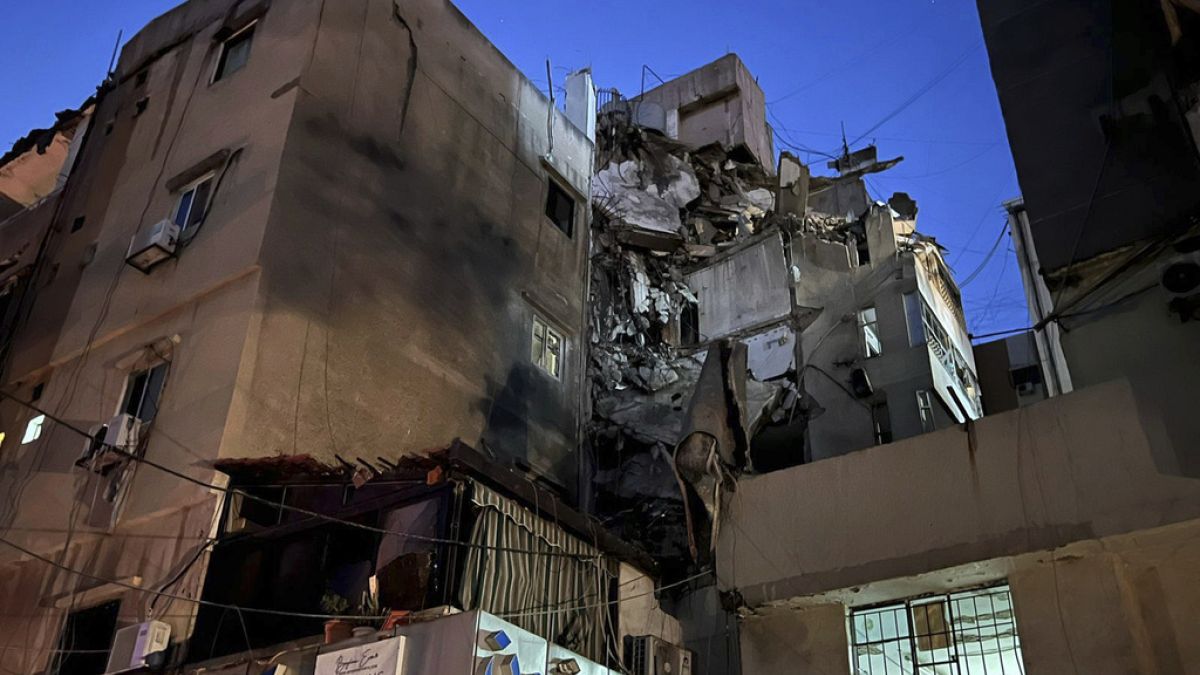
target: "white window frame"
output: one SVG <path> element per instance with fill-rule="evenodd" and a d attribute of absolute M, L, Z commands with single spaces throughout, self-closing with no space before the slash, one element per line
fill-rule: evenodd
<path fill-rule="evenodd" d="M 919 390 L 916 392 L 917 406 L 922 430 L 925 434 L 936 430 L 936 425 L 934 415 L 932 394 L 930 390 Z"/>
<path fill-rule="evenodd" d="M 882 354 L 882 343 L 879 332 L 878 312 L 876 306 L 869 306 L 859 310 L 857 315 L 859 332 L 865 358 L 872 358 Z"/>
<path fill-rule="evenodd" d="M 155 410 L 155 418 L 161 409 L 161 403 L 166 387 L 170 363 L 166 361 L 158 361 L 145 367 L 131 370 L 126 373 L 125 384 L 120 397 L 116 414 L 126 413 L 127 403 L 126 399 L 135 378 L 142 373 L 148 373 L 147 387 L 152 380 L 152 371 L 162 367 L 164 371 L 156 397 Z M 143 407 L 146 402 L 146 390 L 143 390 L 141 399 L 138 403 L 136 417 L 143 422 L 150 422 L 141 416 L 145 413 Z"/>
<path fill-rule="evenodd" d="M 227 37 L 221 42 L 210 80 L 210 85 L 228 78 L 243 69 L 245 65 L 232 72 L 227 74 L 223 77 L 221 75 L 221 67 L 226 59 L 230 43 L 242 36 L 247 32 L 255 29 L 260 20 L 256 19 Z M 251 36 L 250 41 L 251 49 L 254 41 L 254 36 Z M 248 53 L 246 64 L 248 64 L 250 57 Z"/>
<path fill-rule="evenodd" d="M 531 335 L 531 359 L 535 366 L 550 376 L 556 379 L 561 379 L 562 369 L 566 348 L 566 341 L 562 333 L 556 329 L 547 321 L 535 314 L 533 320 Z"/>
<path fill-rule="evenodd" d="M 175 192 L 175 199 L 169 217 L 172 222 L 179 226 L 181 235 L 197 223 L 188 224 L 196 208 L 195 195 L 198 188 L 206 182 L 211 183 L 205 196 L 203 209 L 201 217 L 205 217 L 204 214 L 211 204 L 215 185 L 216 171 L 207 173 L 186 185 Z M 180 223 L 178 219 L 180 208 L 185 197 L 191 193 L 191 199 L 188 205 L 187 213 Z"/>

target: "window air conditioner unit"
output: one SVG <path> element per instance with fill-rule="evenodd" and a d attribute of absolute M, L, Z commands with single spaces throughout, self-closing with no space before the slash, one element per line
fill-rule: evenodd
<path fill-rule="evenodd" d="M 625 636 L 625 657 L 626 665 L 632 675 L 693 675 L 693 652 L 648 635 L 639 637 Z"/>
<path fill-rule="evenodd" d="M 177 247 L 180 230 L 179 226 L 167 218 L 157 223 L 145 231 L 135 234 L 131 242 L 126 259 L 126 263 L 147 275 L 153 267 L 174 256 Z"/>
<path fill-rule="evenodd" d="M 105 671 L 105 675 L 111 675 L 127 672 L 154 665 L 151 661 L 151 656 L 163 652 L 169 647 L 171 629 L 169 624 L 159 621 L 150 621 L 120 629 L 116 632 Z"/>

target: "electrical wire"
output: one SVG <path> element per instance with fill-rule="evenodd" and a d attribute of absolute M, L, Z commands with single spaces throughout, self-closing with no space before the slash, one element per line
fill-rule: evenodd
<path fill-rule="evenodd" d="M 238 489 L 212 483 L 192 477 L 136 454 L 106 443 L 100 443 L 102 447 L 126 459 L 149 466 L 171 476 L 222 494 L 237 495 L 271 507 L 302 514 L 323 521 L 379 534 L 392 535 L 416 541 L 492 551 L 567 558 L 583 562 L 594 562 L 598 557 L 555 551 L 542 551 L 513 547 L 497 546 L 423 535 L 378 527 L 339 518 L 279 501 L 273 500 Z M 86 438 L 94 438 L 85 431 L 29 402 L 0 389 L 0 398 L 6 398 L 40 414 L 59 425 Z"/>
<path fill-rule="evenodd" d="M 876 123 L 847 144 L 852 147 L 897 116 L 943 81 L 968 59 L 982 44 L 982 42 L 976 42 L 933 78 L 922 86 Z"/>
<path fill-rule="evenodd" d="M 992 259 L 999 248 L 1007 229 L 1007 221 L 1001 229 L 997 238 L 986 254 L 983 260 L 978 266 L 959 283 L 960 289 L 964 288 L 969 284 L 975 280 Z"/>
<path fill-rule="evenodd" d="M 184 596 L 166 592 L 152 590 L 121 581 L 93 574 L 61 564 L 4 538 L 0 538 L 0 543 L 45 564 L 72 575 L 137 592 L 146 593 L 207 607 L 230 611 L 282 617 L 327 620 L 339 619 L 346 620 L 374 621 L 385 617 L 374 615 L 341 615 L 299 612 L 261 608 L 254 608 Z M 501 618 L 516 618 L 572 610 L 596 609 L 616 605 L 622 602 L 652 595 L 691 583 L 713 573 L 710 568 L 674 583 L 664 585 L 648 591 L 612 601 L 587 605 L 574 606 L 540 612 L 524 610 L 497 615 Z"/>

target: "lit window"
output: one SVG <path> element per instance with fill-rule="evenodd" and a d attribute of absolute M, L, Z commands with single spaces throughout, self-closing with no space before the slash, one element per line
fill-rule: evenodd
<path fill-rule="evenodd" d="M 27 425 L 21 444 L 29 444 L 39 439 L 41 435 L 46 419 L 45 415 L 38 415 L 30 420 Z"/>
<path fill-rule="evenodd" d="M 243 68 L 248 63 L 255 26 L 256 24 L 252 23 L 225 40 L 222 44 L 219 58 L 213 81 L 219 81 Z"/>
<path fill-rule="evenodd" d="M 573 232 L 575 213 L 575 200 L 560 186 L 554 180 L 550 180 L 548 187 L 545 214 L 554 224 L 568 236 L 572 236 Z"/>
<path fill-rule="evenodd" d="M 932 400 L 930 391 L 926 390 L 919 390 L 916 394 L 921 425 L 923 432 L 930 432 L 935 430 Z"/>
<path fill-rule="evenodd" d="M 181 232 L 199 223 L 203 218 L 209 204 L 213 179 L 214 175 L 210 174 L 181 189 L 172 217 L 173 222 L 180 227 Z"/>
<path fill-rule="evenodd" d="M 531 358 L 534 364 L 550 375 L 556 378 L 560 376 L 563 342 L 562 336 L 544 321 L 535 316 L 533 324 L 532 347 Z"/>
<path fill-rule="evenodd" d="M 121 412 L 131 415 L 146 423 L 152 422 L 158 411 L 160 398 L 165 382 L 167 371 L 167 363 L 162 363 L 151 368 L 132 373 L 128 380 L 122 403 Z"/>
<path fill-rule="evenodd" d="M 859 675 L 881 675 L 887 673 L 1025 673 L 1011 593 L 1007 584 L 990 588 L 915 598 L 850 611 L 850 631 L 853 672 Z"/>
<path fill-rule="evenodd" d="M 880 355 L 882 351 L 877 320 L 877 315 L 875 307 L 869 307 L 860 311 L 858 315 L 858 322 L 862 336 L 865 356 L 869 358 Z"/>
<path fill-rule="evenodd" d="M 6 437 L 6 433 L 4 432 L 0 432 L 0 447 L 2 447 L 5 439 Z"/>

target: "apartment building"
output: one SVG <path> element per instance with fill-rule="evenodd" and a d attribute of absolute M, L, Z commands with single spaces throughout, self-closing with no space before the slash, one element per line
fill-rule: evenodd
<path fill-rule="evenodd" d="M 819 462 L 738 480 L 717 545 L 718 589 L 738 600 L 740 672 L 971 673 L 1197 673 L 1195 571 L 1200 565 L 1200 483 L 1196 482 L 1195 372 L 1196 229 L 1195 45 L 1197 14 L 1187 3 L 1012 2 L 979 0 L 979 11 L 1024 199 L 1008 203 L 1012 233 L 1030 301 L 1036 358 L 1050 398 L 1028 404 L 1014 395 L 1011 409 L 960 426 Z"/>
<path fill-rule="evenodd" d="M 3 241 L 7 298 L 0 489 L 7 497 L 1 524 L 8 546 L 0 546 L 1 661 L 12 671 L 31 672 L 88 658 L 73 639 L 152 619 L 170 624 L 176 661 L 219 652 L 226 633 L 196 614 L 196 598 L 235 597 L 207 582 L 207 566 L 230 558 L 225 543 L 240 532 L 296 524 L 256 512 L 248 491 L 288 505 L 366 522 L 387 516 L 359 503 L 369 484 L 422 479 L 431 466 L 405 463 L 460 440 L 477 449 L 491 471 L 537 482 L 542 505 L 573 502 L 579 487 L 578 443 L 585 379 L 583 337 L 592 142 L 453 7 L 443 2 L 191 0 L 152 21 L 124 46 L 115 70 L 81 118 L 62 123 L 5 160 Z M 323 588 L 287 596 L 288 571 L 317 559 L 298 554 L 251 583 L 272 582 L 275 606 L 319 614 Z M 493 498 L 483 485 L 455 490 L 435 476 L 428 481 L 468 500 L 462 510 L 503 509 L 516 494 Z M 604 651 L 592 625 L 581 642 L 594 657 Z M 195 630 L 220 638 L 187 654 Z M 9 192 L 22 176 L 44 194 Z M 510 609 L 557 599 L 516 596 Z M 473 607 L 506 611 L 475 591 Z M 471 537 L 466 527 L 434 538 Z M 340 593 L 357 597 L 359 580 Z M 166 591 L 170 599 L 131 589 Z M 591 535 L 579 546 L 604 545 Z"/>

